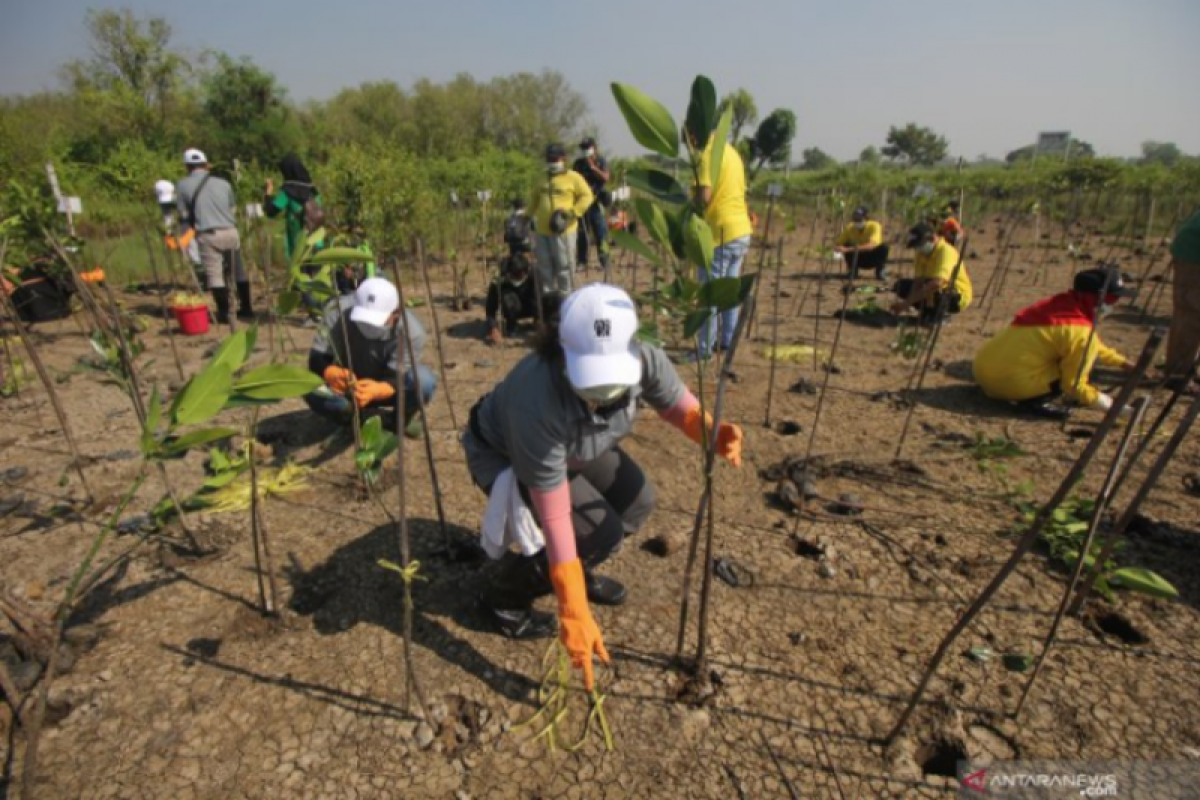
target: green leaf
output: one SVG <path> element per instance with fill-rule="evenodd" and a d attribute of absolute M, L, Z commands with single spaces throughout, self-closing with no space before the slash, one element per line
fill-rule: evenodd
<path fill-rule="evenodd" d="M 717 95 L 715 87 L 710 79 L 702 75 L 696 75 L 691 88 L 691 95 L 685 123 L 690 137 L 701 149 L 708 140 L 717 119 Z"/>
<path fill-rule="evenodd" d="M 190 380 L 184 387 L 173 403 L 170 414 L 175 425 L 187 425 L 201 423 L 216 415 L 224 406 L 232 391 L 232 371 L 227 363 L 212 363 Z"/>
<path fill-rule="evenodd" d="M 345 247 L 331 247 L 323 250 L 309 258 L 306 263 L 320 266 L 357 264 L 370 260 L 370 256 L 355 248 Z"/>
<path fill-rule="evenodd" d="M 666 247 L 670 247 L 670 231 L 662 210 L 657 204 L 648 198 L 639 197 L 634 200 L 634 206 L 639 219 L 650 235 L 652 240 Z"/>
<path fill-rule="evenodd" d="M 1147 569 L 1130 567 L 1119 569 L 1110 574 L 1108 578 L 1110 583 L 1137 592 L 1157 597 L 1168 598 L 1176 598 L 1180 595 L 1175 587 L 1156 573 Z"/>
<path fill-rule="evenodd" d="M 724 156 L 726 151 L 725 144 L 727 142 L 732 121 L 732 107 L 726 109 L 721 118 L 713 135 L 709 166 L 711 186 L 715 192 L 719 182 Z"/>
<path fill-rule="evenodd" d="M 737 278 L 719 278 L 705 282 L 700 288 L 698 302 L 703 305 L 714 308 L 718 311 L 728 311 L 735 307 L 741 302 L 740 297 L 741 281 Z"/>
<path fill-rule="evenodd" d="M 161 397 L 156 384 L 153 388 L 146 414 L 146 420 L 143 432 L 143 442 L 149 440 L 153 440 L 161 421 L 162 411 L 162 404 Z"/>
<path fill-rule="evenodd" d="M 1005 668 L 1011 671 L 1021 673 L 1026 672 L 1034 666 L 1034 658 L 1032 655 L 1020 653 L 1010 653 L 1002 655 L 1002 662 Z"/>
<path fill-rule="evenodd" d="M 738 296 L 739 303 L 745 303 L 753 292 L 758 278 L 758 273 L 750 273 L 739 277 L 740 284 Z"/>
<path fill-rule="evenodd" d="M 614 98 L 634 137 L 642 146 L 668 157 L 676 157 L 679 149 L 679 131 L 671 115 L 665 107 L 639 90 L 629 85 L 613 82 L 611 88 Z"/>
<path fill-rule="evenodd" d="M 688 260 L 707 274 L 711 273 L 714 246 L 712 232 L 707 222 L 697 214 L 693 214 L 688 218 L 684 232 L 684 249 Z"/>
<path fill-rule="evenodd" d="M 314 247 L 324 241 L 327 235 L 324 227 L 320 227 L 307 236 L 305 242 L 306 246 L 310 248 Z"/>
<path fill-rule="evenodd" d="M 299 306 L 302 300 L 302 296 L 300 292 L 292 290 L 287 290 L 279 293 L 277 299 L 276 312 L 282 316 L 286 316 L 294 312 Z"/>
<path fill-rule="evenodd" d="M 235 372 L 243 366 L 248 358 L 252 348 L 247 330 L 243 329 L 226 338 L 218 347 L 209 364 L 225 364 L 229 366 L 231 372 Z"/>
<path fill-rule="evenodd" d="M 245 464 L 235 469 L 232 468 L 221 472 L 206 479 L 202 485 L 204 489 L 211 490 L 219 489 L 231 483 L 239 477 L 247 470 L 249 465 Z"/>
<path fill-rule="evenodd" d="M 626 174 L 627 183 L 633 188 L 650 194 L 661 201 L 677 205 L 687 202 L 687 195 L 682 185 L 668 173 L 652 168 L 630 168 Z"/>
<path fill-rule="evenodd" d="M 256 400 L 278 400 L 302 396 L 313 391 L 323 383 L 322 378 L 305 368 L 299 366 L 282 364 L 265 365 L 250 371 L 233 385 L 233 390 L 240 395 Z"/>
<path fill-rule="evenodd" d="M 192 448 L 229 438 L 239 433 L 239 429 L 229 428 L 211 428 L 193 431 L 167 442 L 164 450 L 169 455 L 176 455 L 184 452 Z"/>
<path fill-rule="evenodd" d="M 696 336 L 696 335 L 704 324 L 712 315 L 712 310 L 708 306 L 691 312 L 685 317 L 683 331 L 684 337 L 690 339 Z"/>
<path fill-rule="evenodd" d="M 261 407 L 271 405 L 277 401 L 273 399 L 258 399 L 235 393 L 232 393 L 226 403 L 225 408 L 230 409 L 253 407 Z"/>
<path fill-rule="evenodd" d="M 360 438 L 364 449 L 368 449 L 373 450 L 382 437 L 383 430 L 382 425 L 382 418 L 375 416 L 369 419 L 361 427 Z"/>
<path fill-rule="evenodd" d="M 661 265 L 662 261 L 656 253 L 645 243 L 636 236 L 624 230 L 609 231 L 609 237 L 613 243 L 622 248 L 629 250 L 646 259 L 656 265 Z"/>

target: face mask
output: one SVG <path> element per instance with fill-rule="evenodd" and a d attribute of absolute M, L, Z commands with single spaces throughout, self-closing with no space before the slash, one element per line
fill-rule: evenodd
<path fill-rule="evenodd" d="M 562 162 L 549 162 L 547 165 L 547 172 L 551 174 L 559 174 L 565 171 L 565 164 Z"/>
<path fill-rule="evenodd" d="M 630 386 L 622 384 L 616 385 L 606 385 L 581 389 L 573 387 L 576 394 L 587 403 L 599 406 L 608 405 L 618 400 L 630 391 Z"/>
<path fill-rule="evenodd" d="M 920 245 L 918 249 L 922 254 L 927 255 L 931 254 L 935 248 L 935 242 L 927 242 Z"/>
<path fill-rule="evenodd" d="M 596 152 L 594 148 L 587 148 L 582 151 L 584 157 L 588 157 L 589 158 L 595 156 Z"/>
<path fill-rule="evenodd" d="M 854 226 L 860 230 L 865 229 L 866 224 L 865 220 L 861 221 L 855 221 Z"/>

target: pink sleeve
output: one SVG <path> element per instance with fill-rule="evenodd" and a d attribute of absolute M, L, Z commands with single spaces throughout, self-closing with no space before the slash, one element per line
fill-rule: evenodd
<path fill-rule="evenodd" d="M 659 416 L 665 421 L 682 431 L 684 422 L 690 412 L 699 407 L 699 402 L 690 390 L 686 390 L 675 404 L 668 408 L 659 412 Z"/>
<path fill-rule="evenodd" d="M 530 489 L 530 495 L 546 540 L 546 548 L 551 565 L 572 561 L 577 558 L 575 536 L 571 516 L 571 504 L 569 482 L 564 481 L 554 488 L 549 490 Z"/>

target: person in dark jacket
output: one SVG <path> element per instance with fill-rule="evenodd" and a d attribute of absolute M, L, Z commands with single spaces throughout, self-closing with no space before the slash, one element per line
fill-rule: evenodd
<path fill-rule="evenodd" d="M 320 206 L 320 194 L 304 164 L 295 153 L 289 153 L 279 162 L 279 168 L 284 178 L 284 183 L 276 193 L 273 179 L 267 179 L 264 201 L 264 211 L 268 217 L 273 218 L 283 215 L 285 222 L 285 254 L 290 263 L 294 253 L 300 248 L 306 233 L 306 205 L 311 198 Z"/>

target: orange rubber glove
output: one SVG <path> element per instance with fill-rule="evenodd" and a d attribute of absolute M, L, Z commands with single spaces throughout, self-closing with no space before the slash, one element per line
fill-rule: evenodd
<path fill-rule="evenodd" d="M 179 236 L 175 237 L 169 235 L 164 238 L 169 249 L 174 250 L 185 248 L 191 243 L 195 235 L 195 228 L 189 228 L 186 232 Z"/>
<path fill-rule="evenodd" d="M 359 408 L 364 408 L 374 402 L 386 401 L 395 395 L 396 389 L 389 383 L 365 379 L 355 381 L 353 388 L 354 397 Z"/>
<path fill-rule="evenodd" d="M 716 453 L 724 458 L 734 466 L 740 468 L 742 464 L 742 453 L 743 433 L 740 427 L 735 424 L 722 422 L 716 436 Z M 683 420 L 681 428 L 690 440 L 702 445 L 703 440 L 702 436 L 703 430 L 712 430 L 712 419 L 706 412 L 703 416 L 704 428 L 701 428 L 701 410 L 697 407 L 689 410 Z"/>
<path fill-rule="evenodd" d="M 570 656 L 573 667 L 583 669 L 585 689 L 590 692 L 594 689 L 593 653 L 605 663 L 609 663 L 610 657 L 604 645 L 600 630 L 591 614 L 587 599 L 582 562 L 577 558 L 570 561 L 551 565 L 551 578 L 559 604 L 560 637 Z"/>
<path fill-rule="evenodd" d="M 331 365 L 324 370 L 323 378 L 327 386 L 334 392 L 340 395 L 344 395 L 354 382 L 354 374 L 349 370 L 336 365 Z"/>

